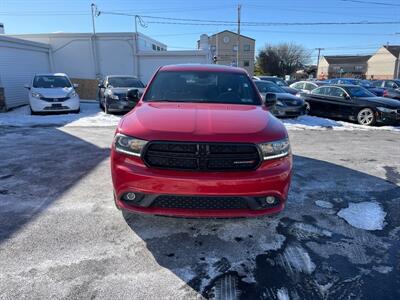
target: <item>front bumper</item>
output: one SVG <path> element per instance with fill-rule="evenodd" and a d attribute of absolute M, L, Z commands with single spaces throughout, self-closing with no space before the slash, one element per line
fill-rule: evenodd
<path fill-rule="evenodd" d="M 303 106 L 274 106 L 271 110 L 271 112 L 274 116 L 279 117 L 295 117 L 306 114 L 306 105 L 301 105 Z"/>
<path fill-rule="evenodd" d="M 144 165 L 143 161 L 139 158 L 118 153 L 113 149 L 111 154 L 112 174 L 116 204 L 119 208 L 139 213 L 187 217 L 247 217 L 278 213 L 284 208 L 290 185 L 292 166 L 292 156 L 264 162 L 258 169 L 252 171 L 230 172 L 204 172 L 164 170 L 149 168 Z M 213 199 L 215 206 L 204 208 L 191 208 L 194 201 L 201 201 L 204 197 L 208 202 L 210 197 L 225 198 L 240 198 L 246 201 L 246 205 L 233 208 L 223 208 L 215 204 L 218 200 Z M 153 205 L 153 200 L 159 197 L 169 198 L 174 196 L 181 197 L 182 201 L 190 201 L 191 205 L 168 207 L 164 205 Z M 130 192 L 142 194 L 146 201 L 139 204 L 128 201 L 123 197 Z M 258 200 L 268 196 L 272 196 L 279 200 L 273 206 L 265 207 L 260 206 Z"/>
<path fill-rule="evenodd" d="M 33 112 L 60 112 L 77 111 L 80 107 L 80 100 L 79 96 L 77 96 L 67 99 L 69 100 L 61 101 L 57 102 L 57 101 L 50 102 L 34 98 L 30 96 L 30 106 Z"/>
<path fill-rule="evenodd" d="M 377 112 L 377 122 L 382 124 L 391 125 L 395 125 L 400 124 L 400 109 L 398 113 L 393 113 Z"/>
<path fill-rule="evenodd" d="M 124 100 L 117 100 L 108 98 L 106 101 L 107 101 L 107 106 L 109 111 L 116 112 L 126 112 L 132 110 L 136 105 L 136 103 L 132 101 Z"/>

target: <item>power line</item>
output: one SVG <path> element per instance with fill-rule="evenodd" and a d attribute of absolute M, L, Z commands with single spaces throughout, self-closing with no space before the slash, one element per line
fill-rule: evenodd
<path fill-rule="evenodd" d="M 308 26 L 331 25 L 387 25 L 400 24 L 400 21 L 354 21 L 332 22 L 257 22 L 241 21 L 242 26 Z M 162 17 L 145 15 L 141 15 L 142 18 L 157 20 L 166 20 L 164 21 L 149 21 L 146 23 L 161 24 L 186 25 L 217 25 L 236 25 L 238 21 L 218 20 L 196 19 Z M 101 14 L 117 15 L 128 16 L 135 16 L 134 14 L 124 13 L 125 12 L 105 11 L 101 11 Z"/>
<path fill-rule="evenodd" d="M 339 1 L 346 2 L 360 3 L 365 4 L 380 5 L 387 6 L 400 6 L 400 4 L 387 3 L 383 2 L 370 1 L 356 0 L 341 0 Z"/>

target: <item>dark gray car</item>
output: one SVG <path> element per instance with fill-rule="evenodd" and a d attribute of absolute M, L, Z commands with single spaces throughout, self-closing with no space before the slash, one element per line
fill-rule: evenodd
<path fill-rule="evenodd" d="M 102 109 L 107 113 L 114 112 L 125 112 L 129 111 L 135 107 L 136 103 L 127 97 L 127 92 L 132 89 L 137 89 L 140 97 L 143 94 L 145 86 L 139 79 L 133 76 L 119 75 L 109 75 L 97 86 L 99 87 L 98 94 L 99 104 Z"/>
<path fill-rule="evenodd" d="M 278 117 L 296 117 L 302 115 L 306 113 L 306 105 L 305 101 L 301 98 L 288 93 L 275 83 L 269 81 L 257 80 L 253 80 L 256 86 L 264 99 L 267 93 L 272 93 L 276 94 L 277 100 L 276 105 L 271 108 L 271 113 Z"/>
<path fill-rule="evenodd" d="M 386 97 L 394 99 L 400 100 L 400 79 L 397 79 L 393 80 L 380 80 L 372 81 L 371 84 L 376 87 L 384 88 L 387 92 L 383 95 Z"/>

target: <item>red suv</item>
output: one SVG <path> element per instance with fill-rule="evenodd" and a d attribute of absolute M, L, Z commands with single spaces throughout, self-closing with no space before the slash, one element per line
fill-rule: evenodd
<path fill-rule="evenodd" d="M 292 159 L 287 131 L 281 122 L 270 114 L 265 103 L 273 104 L 275 95 L 268 93 L 264 102 L 254 84 L 245 71 L 238 68 L 213 65 L 173 65 L 161 67 L 156 73 L 139 101 L 137 91 L 128 91 L 128 96 L 138 103 L 132 111 L 122 118 L 117 128 L 111 154 L 111 164 L 116 206 L 128 211 L 161 215 L 196 217 L 232 217 L 255 216 L 280 212 L 284 207 L 290 184 L 292 168 Z"/>

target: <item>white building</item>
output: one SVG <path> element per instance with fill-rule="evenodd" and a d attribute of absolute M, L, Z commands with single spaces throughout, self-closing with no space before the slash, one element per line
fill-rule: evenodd
<path fill-rule="evenodd" d="M 32 75 L 37 72 L 49 72 L 50 68 L 49 45 L 0 35 L 0 111 L 5 108 L 9 108 L 19 106 L 27 103 L 27 92 L 23 85 L 27 83 L 32 79 Z"/>
<path fill-rule="evenodd" d="M 78 92 L 82 99 L 96 99 L 98 80 L 109 74 L 130 75 L 137 76 L 146 84 L 158 67 L 169 64 L 184 63 L 209 63 L 211 58 L 208 50 L 167 51 L 167 45 L 139 33 L 136 37 L 136 33 L 97 33 L 95 37 L 90 33 L 51 33 L 44 34 L 0 35 L 4 39 L 8 39 L 22 43 L 29 43 L 43 49 L 43 55 L 48 59 L 46 64 L 37 63 L 21 64 L 17 54 L 12 51 L 10 46 L 4 47 L 0 46 L 0 77 L 3 83 L 5 92 L 7 109 L 27 102 L 27 92 L 23 88 L 23 84 L 11 87 L 4 84 L 11 81 L 9 74 L 10 69 L 18 65 L 15 72 L 19 74 L 21 69 L 30 77 L 39 72 L 60 72 L 68 74 L 72 81 L 79 84 Z M 4 53 L 8 53 L 8 66 L 1 62 Z M 19 97 L 17 102 L 10 102 L 8 97 Z M 11 95 L 11 88 L 15 91 L 18 90 L 18 96 Z M 25 52 L 27 59 L 33 54 Z"/>

